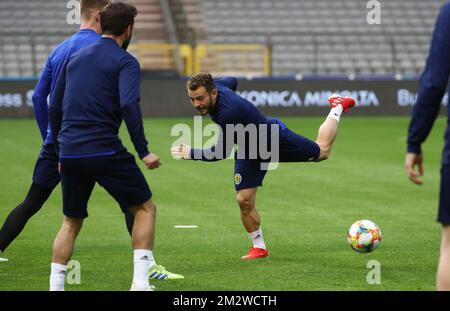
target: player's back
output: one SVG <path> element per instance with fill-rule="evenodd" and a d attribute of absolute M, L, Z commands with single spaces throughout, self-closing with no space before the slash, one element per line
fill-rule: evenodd
<path fill-rule="evenodd" d="M 226 130 L 226 125 L 230 124 L 234 125 L 241 124 L 244 126 L 251 124 L 255 125 L 258 133 L 262 129 L 261 125 L 267 125 L 267 137 L 272 136 L 271 124 L 279 125 L 281 130 L 286 128 L 286 125 L 277 118 L 266 117 L 254 104 L 236 93 L 237 85 L 237 80 L 234 78 L 216 79 L 216 86 L 218 90 L 218 102 L 212 114 L 211 113 L 212 120 L 221 126 L 222 130 Z"/>
<path fill-rule="evenodd" d="M 139 64 L 136 59 L 124 50 L 111 38 L 103 38 L 96 43 L 80 51 L 68 59 L 66 73 L 66 85 L 62 107 L 63 115 L 61 130 L 58 139 L 61 145 L 61 155 L 90 155 L 106 153 L 120 150 L 124 148 L 118 136 L 119 129 L 123 118 L 121 107 L 121 95 L 119 89 L 119 79 L 121 84 L 139 80 L 141 76 L 131 76 L 124 77 L 122 70 L 125 65 L 131 65 L 135 72 L 139 75 Z M 139 103 L 139 90 L 137 89 L 132 100 L 132 104 Z M 128 100 L 130 100 L 130 94 L 126 94 Z"/>
<path fill-rule="evenodd" d="M 249 124 L 253 124 L 257 125 L 264 124 L 269 124 L 273 123 L 272 119 L 266 117 L 249 101 L 236 93 L 237 83 L 235 78 L 227 78 L 225 79 L 220 79 L 216 80 L 216 86 L 218 90 L 218 101 L 217 106 L 211 116 L 214 121 L 223 127 L 226 124 L 241 124 L 245 126 Z"/>
<path fill-rule="evenodd" d="M 38 84 L 38 85 L 48 85 L 49 89 L 42 94 L 41 106 L 46 105 L 47 94 L 48 95 L 52 96 L 54 91 L 57 79 L 64 65 L 69 57 L 83 48 L 93 44 L 99 40 L 102 37 L 92 29 L 82 29 L 56 46 L 50 54 L 45 68 Z M 48 124 L 41 124 L 42 127 L 46 126 L 47 136 L 45 140 L 46 143 L 52 143 L 53 139 L 50 127 Z M 41 117 L 46 120 L 47 109 L 41 109 L 42 113 L 46 115 Z M 35 107 L 35 111 L 38 111 L 39 107 Z M 34 94 L 37 95 L 38 91 Z M 42 88 L 46 90 L 46 87 Z"/>
<path fill-rule="evenodd" d="M 64 65 L 68 58 L 83 48 L 87 47 L 97 42 L 102 37 L 92 29 L 82 29 L 56 46 L 49 56 L 49 60 L 52 70 L 52 76 L 51 91 L 50 95 L 53 93 L 54 87 L 57 79 Z"/>
<path fill-rule="evenodd" d="M 227 133 L 227 125 L 233 125 L 233 142 L 238 145 L 238 149 L 243 150 L 247 157 L 250 150 L 249 146 L 251 141 L 256 143 L 257 147 L 261 143 L 260 136 L 263 132 L 265 139 L 265 148 L 270 148 L 273 136 L 283 135 L 283 129 L 287 128 L 279 119 L 273 118 L 268 118 L 249 101 L 236 93 L 237 85 L 237 81 L 234 77 L 215 80 L 218 91 L 217 103 L 211 115 L 212 120 L 221 127 L 223 136 L 226 137 L 232 133 Z M 223 157 L 227 157 L 232 146 L 228 146 L 225 138 L 221 139 L 223 144 L 222 150 L 224 151 Z M 256 136 L 250 136 L 250 135 L 254 129 Z M 241 124 L 244 128 L 236 126 Z M 275 132 L 272 125 L 276 126 Z M 262 150 L 258 147 L 257 150 Z"/>

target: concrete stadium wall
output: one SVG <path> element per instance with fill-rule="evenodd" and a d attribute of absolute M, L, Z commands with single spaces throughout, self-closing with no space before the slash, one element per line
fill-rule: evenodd
<path fill-rule="evenodd" d="M 261 80 L 239 80 L 238 93 L 251 101 L 266 114 L 272 116 L 322 116 L 328 109 L 327 97 L 335 91 L 343 95 L 350 95 L 357 99 L 359 107 L 353 111 L 351 115 L 372 116 L 388 116 L 409 115 L 417 97 L 418 87 L 418 81 L 342 81 L 320 80 L 314 81 L 277 80 L 265 79 Z M 144 117 L 175 117 L 192 116 L 194 111 L 189 102 L 185 88 L 185 80 L 149 80 L 142 80 L 141 93 L 141 105 Z M 33 90 L 37 81 L 32 80 L 28 81 L 0 81 L 0 118 L 20 118 L 33 117 L 32 100 Z M 447 104 L 448 99 L 446 95 L 443 101 L 443 105 Z M 440 111 L 445 114 L 445 108 Z"/>

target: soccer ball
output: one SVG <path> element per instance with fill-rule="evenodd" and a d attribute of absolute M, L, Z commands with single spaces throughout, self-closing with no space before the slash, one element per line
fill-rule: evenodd
<path fill-rule="evenodd" d="M 373 251 L 378 248 L 381 241 L 382 235 L 380 230 L 378 226 L 373 222 L 369 220 L 359 220 L 352 224 L 348 232 L 347 240 L 352 249 L 358 252 L 363 253 L 368 253 Z"/>

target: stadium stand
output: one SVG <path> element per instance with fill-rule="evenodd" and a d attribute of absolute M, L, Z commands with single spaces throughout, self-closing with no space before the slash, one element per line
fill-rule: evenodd
<path fill-rule="evenodd" d="M 67 17 L 73 7 L 70 1 L 52 0 L 1 0 L 0 5 L 0 77 L 27 77 L 39 75 L 43 68 L 49 54 L 58 43 L 75 32 L 79 29 L 79 24 L 71 24 L 67 23 Z M 136 4 L 140 13 L 136 19 L 135 31 L 136 39 L 150 43 L 156 43 L 167 42 L 164 20 L 159 5 L 159 0 L 134 0 L 129 2 Z M 148 66 L 154 66 L 159 67 L 159 65 L 149 64 L 149 59 L 158 61 L 161 52 L 142 56 Z"/>
<path fill-rule="evenodd" d="M 169 34 L 167 12 L 163 12 L 160 0 L 129 0 L 140 10 L 136 22 L 134 43 L 144 44 L 139 50 L 130 49 L 140 60 L 144 69 L 169 69 L 175 67 L 180 53 L 164 44 L 186 43 L 193 46 L 199 44 L 257 44 L 271 46 L 271 73 L 276 76 L 285 75 L 336 75 L 340 74 L 385 75 L 401 74 L 405 77 L 417 77 L 422 70 L 427 56 L 430 38 L 437 12 L 445 0 L 391 0 L 382 2 L 381 25 L 369 25 L 366 21 L 367 1 L 355 0 L 276 0 L 169 0 L 168 5 L 175 27 L 176 41 Z M 39 75 L 50 51 L 63 39 L 77 30 L 79 25 L 67 23 L 68 1 L 54 0 L 1 0 L 0 5 L 0 77 L 25 77 Z M 250 72 L 265 61 L 264 53 L 251 54 L 228 50 L 223 52 L 207 51 L 208 58 L 202 62 L 203 69 L 210 70 L 218 63 L 222 72 L 232 72 L 237 58 L 245 58 Z M 154 45 L 147 49 L 148 44 Z"/>
<path fill-rule="evenodd" d="M 75 25 L 69 25 L 66 20 L 67 12 L 67 2 L 56 0 L 37 0 L 33 1 L 17 0 L 2 0 L 0 3 L 0 32 L 1 36 L 0 41 L 0 76 L 10 77 L 23 76 L 34 76 L 36 72 L 40 72 L 47 58 L 48 54 L 58 42 L 68 34 L 73 32 L 78 27 Z"/>
<path fill-rule="evenodd" d="M 173 16 L 180 42 L 185 43 L 193 44 L 199 41 L 206 41 L 206 28 L 204 23 L 200 4 L 198 0 L 169 0 L 171 11 Z"/>
<path fill-rule="evenodd" d="M 373 75 L 400 74 L 407 76 L 420 74 L 425 62 L 432 30 L 437 13 L 444 0 L 432 0 L 428 1 L 414 0 L 409 1 L 399 0 L 382 1 L 381 25 L 369 25 L 366 21 L 367 1 L 355 0 L 337 0 L 333 1 L 315 0 L 282 0 L 272 1 L 264 0 L 230 1 L 211 0 L 200 1 L 202 17 L 208 31 L 208 40 L 213 43 L 250 43 L 273 44 L 272 68 L 275 75 L 316 74 L 366 74 Z M 183 0 L 187 4 L 195 0 Z"/>
<path fill-rule="evenodd" d="M 133 0 L 129 2 L 135 5 L 138 9 L 138 15 L 135 22 L 135 34 L 138 39 L 148 42 L 156 43 L 167 42 L 167 35 L 163 16 L 161 10 L 159 0 Z"/>

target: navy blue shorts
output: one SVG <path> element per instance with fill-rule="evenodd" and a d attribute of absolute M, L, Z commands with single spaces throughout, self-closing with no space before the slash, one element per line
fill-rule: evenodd
<path fill-rule="evenodd" d="M 316 142 L 297 134 L 286 128 L 282 128 L 279 143 L 279 162 L 305 162 L 314 161 L 318 159 L 320 155 L 320 148 Z M 235 187 L 237 191 L 261 186 L 267 170 L 262 169 L 262 165 L 263 161 L 250 159 L 238 159 L 235 153 L 235 170 L 234 179 Z"/>
<path fill-rule="evenodd" d="M 112 156 L 106 156 L 70 159 L 66 158 L 61 159 L 61 173 L 63 197 L 63 212 L 65 216 L 73 218 L 85 218 L 88 216 L 87 209 L 87 204 L 93 189 L 96 182 L 106 190 L 119 204 L 124 213 L 131 207 L 142 204 L 149 200 L 153 196 L 144 176 L 137 165 L 134 156 L 124 150 Z"/>
<path fill-rule="evenodd" d="M 33 183 L 37 184 L 45 188 L 52 189 L 52 190 L 57 186 L 60 181 L 60 175 L 58 171 L 58 164 L 59 160 L 56 154 L 53 144 L 47 144 L 42 146 L 40 153 L 35 165 L 33 176 Z"/>
<path fill-rule="evenodd" d="M 450 225 L 450 164 L 443 164 L 441 170 L 441 178 L 440 195 L 439 206 L 438 217 L 438 221 L 444 225 Z"/>

